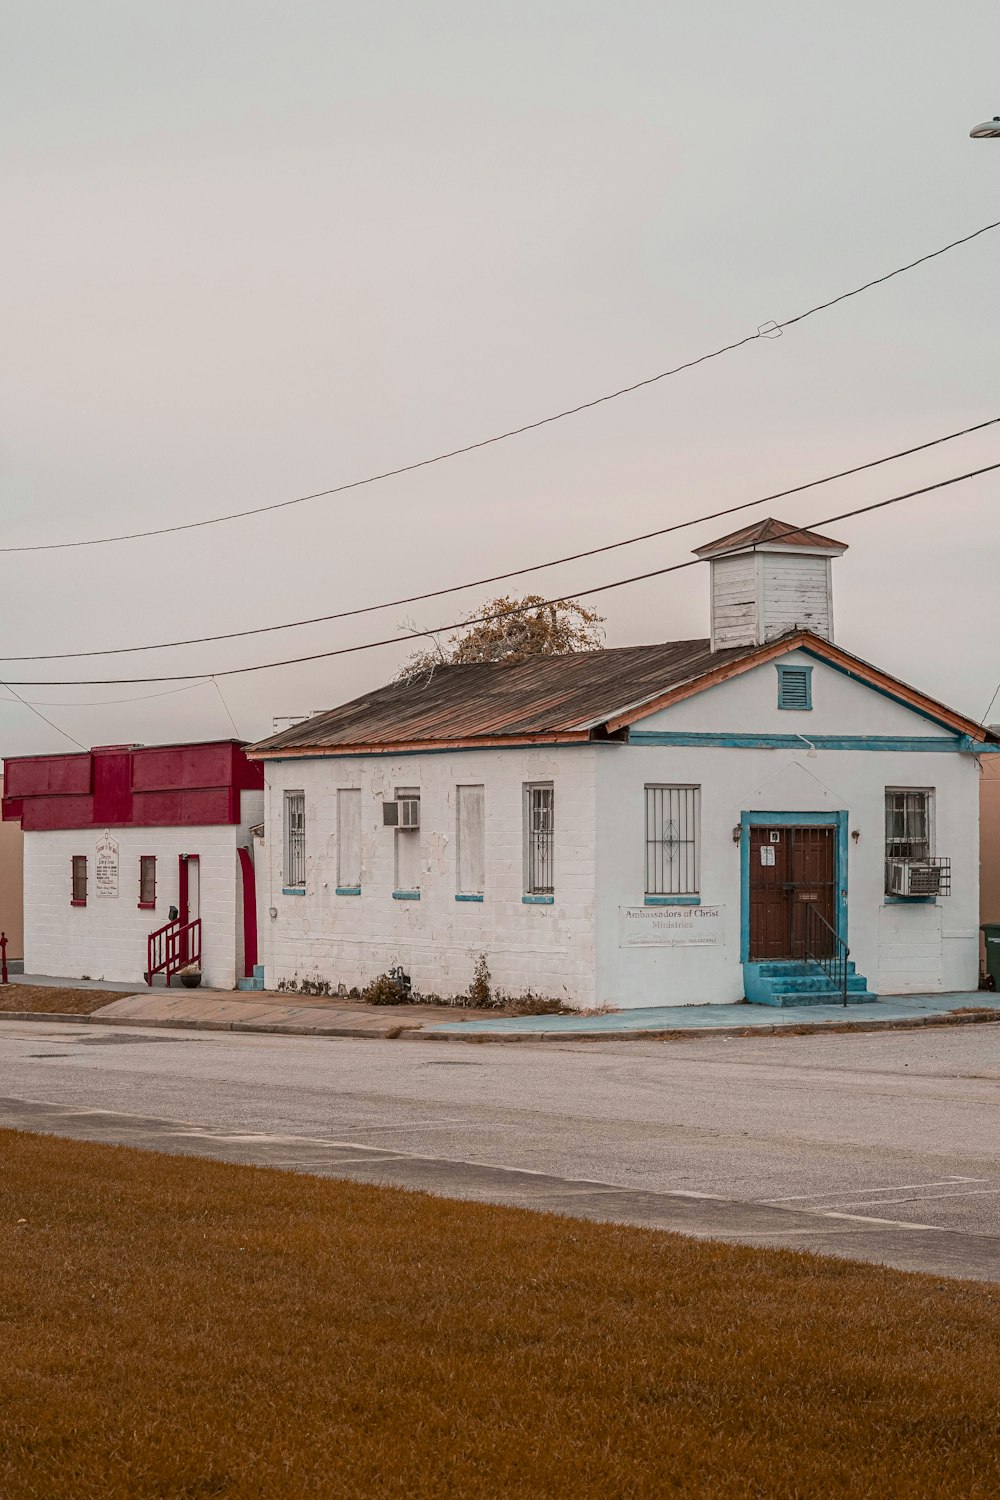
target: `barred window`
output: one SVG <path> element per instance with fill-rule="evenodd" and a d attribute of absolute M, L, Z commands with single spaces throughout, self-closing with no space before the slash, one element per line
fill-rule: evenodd
<path fill-rule="evenodd" d="M 646 785 L 645 790 L 645 841 L 646 863 L 645 889 L 647 895 L 696 896 L 700 894 L 700 786 Z"/>
<path fill-rule="evenodd" d="M 305 888 L 305 816 L 304 791 L 288 791 L 285 795 L 285 864 L 284 885 L 289 888 Z"/>
<path fill-rule="evenodd" d="M 71 905 L 85 905 L 87 901 L 88 867 L 87 855 L 80 855 L 71 857 Z"/>
<path fill-rule="evenodd" d="M 526 894 L 552 894 L 554 890 L 554 790 L 552 783 L 525 784 L 524 794 L 525 880 Z"/>
<path fill-rule="evenodd" d="M 140 856 L 139 891 L 139 907 L 144 909 L 155 908 L 156 900 L 156 856 Z"/>
<path fill-rule="evenodd" d="M 932 834 L 931 821 L 933 792 L 929 789 L 886 788 L 885 796 L 886 858 L 926 860 L 932 855 Z"/>

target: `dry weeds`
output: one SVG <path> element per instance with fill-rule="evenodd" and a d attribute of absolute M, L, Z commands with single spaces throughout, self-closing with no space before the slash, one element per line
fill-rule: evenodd
<path fill-rule="evenodd" d="M 1000 1292 L 785 1252 L 767 1252 L 271 1171 L 6 1132 L 0 1133 L 0 1277 L 4 1359 L 0 1363 L 0 1493 L 8 1500 L 187 1500 L 305 1497 L 575 1497 L 904 1497 L 992 1497 L 1000 1493 L 998 1394 Z"/>
<path fill-rule="evenodd" d="M 24 1012 L 86 1015 L 94 1012 L 113 1001 L 123 999 L 123 992 L 100 990 L 92 990 L 11 983 L 6 986 L 0 986 L 0 1012 Z"/>

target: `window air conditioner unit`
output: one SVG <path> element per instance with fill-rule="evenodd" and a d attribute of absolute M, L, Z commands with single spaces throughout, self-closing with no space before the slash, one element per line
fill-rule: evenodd
<path fill-rule="evenodd" d="M 935 896 L 945 893 L 944 885 L 945 867 L 943 863 L 893 858 L 889 860 L 889 894 L 906 897 L 923 896 Z"/>
<path fill-rule="evenodd" d="M 396 800 L 387 800 L 383 802 L 383 825 L 409 830 L 417 830 L 420 826 L 420 797 L 404 797 Z"/>

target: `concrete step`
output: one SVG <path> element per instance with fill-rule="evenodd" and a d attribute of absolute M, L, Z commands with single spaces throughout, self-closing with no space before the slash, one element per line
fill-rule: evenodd
<path fill-rule="evenodd" d="M 815 975 L 817 971 L 815 963 L 801 961 L 776 961 L 760 964 L 759 969 L 760 977 L 764 979 L 781 979 L 797 977 L 810 977 Z M 847 966 L 848 974 L 856 974 L 856 965 L 853 960 L 849 960 Z"/>
<path fill-rule="evenodd" d="M 768 981 L 766 987 L 783 991 L 807 993 L 817 990 L 827 990 L 831 988 L 831 979 L 825 974 L 817 972 L 811 977 L 802 977 L 798 976 L 775 978 Z M 855 973 L 847 976 L 848 989 L 852 991 L 863 991 L 868 987 L 866 978 Z"/>
<path fill-rule="evenodd" d="M 762 994 L 754 1003 L 784 1008 L 823 1005 L 834 1005 L 843 1006 L 844 998 L 841 992 L 827 989 L 820 990 L 784 992 L 776 990 L 770 992 L 766 997 Z M 866 991 L 849 991 L 847 995 L 847 1004 L 851 1006 L 876 1002 L 879 997 Z"/>

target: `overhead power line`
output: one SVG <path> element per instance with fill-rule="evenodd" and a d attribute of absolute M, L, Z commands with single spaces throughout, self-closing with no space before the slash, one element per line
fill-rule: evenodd
<path fill-rule="evenodd" d="M 82 750 L 89 748 L 44 715 L 30 702 L 22 698 L 12 685 L 5 682 L 0 682 L 0 686 L 4 687 L 13 694 L 13 698 L 27 708 L 40 719 L 62 736 Z"/>
<path fill-rule="evenodd" d="M 209 675 L 213 677 L 230 677 L 315 662 L 406 642 L 427 639 L 441 632 L 486 622 L 489 616 L 481 616 L 377 640 L 281 660 L 220 670 L 210 673 L 170 674 L 129 678 L 56 680 L 16 679 L 15 686 L 75 686 L 140 684 L 189 681 Z M 768 540 L 772 542 L 805 529 L 813 529 L 879 510 L 906 500 L 925 495 L 1000 469 L 998 462 L 911 491 L 802 525 L 791 526 Z M 538 604 L 523 605 L 509 612 L 515 614 L 605 592 L 688 569 L 708 561 L 702 558 L 693 558 L 684 561 L 607 583 L 570 591 L 542 601 Z M 745 549 L 734 545 L 733 554 Z M 8 678 L 4 685 L 13 688 Z"/>
<path fill-rule="evenodd" d="M 205 519 L 140 531 L 72 541 L 0 546 L 0 553 L 20 553 L 105 545 L 159 536 L 228 523 L 343 493 L 445 462 L 456 457 L 485 448 L 589 410 L 645 388 L 763 338 L 769 338 L 816 314 L 863 293 L 1000 227 L 1000 221 L 995 221 L 877 277 L 779 322 L 769 321 L 758 326 L 756 331 L 706 353 L 607 393 L 513 428 L 441 453 L 322 490 L 285 500 Z"/>
<path fill-rule="evenodd" d="M 519 577 L 664 536 L 701 523 L 721 518 L 863 472 L 999 424 L 999 416 L 971 426 L 790 488 L 610 543 L 508 571 L 418 594 L 316 617 L 201 637 L 138 645 L 80 651 L 0 657 L 4 662 L 24 662 L 66 660 L 154 651 L 242 638 L 337 621 L 421 602 Z"/>

